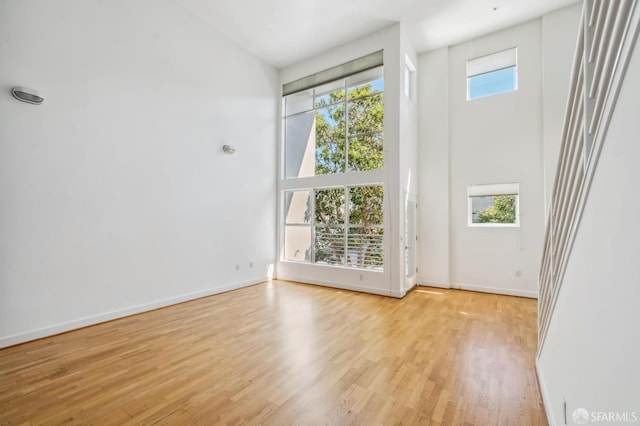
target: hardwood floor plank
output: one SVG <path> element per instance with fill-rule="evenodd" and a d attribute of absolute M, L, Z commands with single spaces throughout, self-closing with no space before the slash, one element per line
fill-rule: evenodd
<path fill-rule="evenodd" d="M 547 425 L 534 370 L 537 330 L 536 300 L 453 290 L 418 288 L 401 300 L 316 286 L 274 281 L 129 317 L 0 350 L 0 424 L 149 424 L 392 425 Z"/>

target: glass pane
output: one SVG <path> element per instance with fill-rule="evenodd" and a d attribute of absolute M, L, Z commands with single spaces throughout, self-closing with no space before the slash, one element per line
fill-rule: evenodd
<path fill-rule="evenodd" d="M 305 91 L 297 93 L 292 94 L 285 97 L 285 117 L 299 112 L 308 111 L 313 108 L 313 88 Z"/>
<path fill-rule="evenodd" d="M 384 108 L 384 102 L 383 93 L 356 99 L 349 99 L 348 104 L 348 117 L 349 135 L 364 133 L 381 132 L 383 128 Z"/>
<path fill-rule="evenodd" d="M 315 191 L 315 221 L 316 225 L 335 225 L 344 223 L 345 209 L 345 190 L 342 188 L 333 188 L 329 189 L 320 189 Z"/>
<path fill-rule="evenodd" d="M 315 190 L 315 262 L 319 263 L 340 264 L 344 264 L 344 227 L 343 225 L 345 217 L 345 192 L 343 188 L 334 188 L 330 189 Z"/>
<path fill-rule="evenodd" d="M 312 176 L 315 174 L 315 114 L 313 111 L 307 113 L 296 115 L 285 119 L 285 178 Z"/>
<path fill-rule="evenodd" d="M 285 226 L 284 245 L 284 260 L 290 261 L 309 262 L 311 254 L 311 226 L 290 226 Z"/>
<path fill-rule="evenodd" d="M 344 102 L 339 104 L 319 109 L 315 112 L 315 174 L 320 175 L 338 173 L 343 173 L 345 170 L 345 116 Z"/>
<path fill-rule="evenodd" d="M 317 108 L 326 107 L 326 106 L 344 101 L 344 80 L 340 80 L 315 88 L 315 107 Z"/>
<path fill-rule="evenodd" d="M 357 224 L 366 227 L 383 224 L 383 185 L 377 185 L 375 186 L 369 186 L 353 187 L 349 189 L 350 193 L 349 216 L 349 223 L 353 225 Z"/>
<path fill-rule="evenodd" d="M 289 191 L 285 193 L 285 224 L 309 224 L 311 220 L 311 191 Z"/>
<path fill-rule="evenodd" d="M 375 134 L 363 135 L 349 138 L 348 155 L 349 171 L 362 171 L 382 169 L 384 166 L 383 137 L 381 133 L 373 133 Z"/>
<path fill-rule="evenodd" d="M 517 195 L 492 195 L 484 196 L 470 197 L 471 203 L 471 207 L 472 223 L 491 223 L 512 224 L 516 224 L 516 213 Z"/>
<path fill-rule="evenodd" d="M 384 92 L 384 67 L 378 67 L 352 76 L 347 79 L 349 99 L 365 95 L 369 93 Z"/>
<path fill-rule="evenodd" d="M 347 242 L 348 251 L 347 260 L 347 265 L 352 267 L 378 269 L 383 269 L 383 227 L 350 227 L 348 231 Z"/>
<path fill-rule="evenodd" d="M 511 67 L 509 68 L 503 69 L 474 76 L 468 78 L 468 98 L 470 100 L 493 95 L 513 91 L 517 89 L 516 67 Z"/>
<path fill-rule="evenodd" d="M 316 226 L 315 231 L 315 262 L 318 263 L 335 264 L 340 265 L 344 264 L 345 237 L 343 226 L 335 226 L 325 225 L 323 226 Z"/>

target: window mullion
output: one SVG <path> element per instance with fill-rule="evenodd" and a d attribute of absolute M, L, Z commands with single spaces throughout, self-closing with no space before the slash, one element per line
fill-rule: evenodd
<path fill-rule="evenodd" d="M 348 108 L 349 104 L 348 83 L 348 79 L 344 79 L 344 90 L 345 95 L 344 99 L 345 127 L 345 135 L 344 133 L 345 141 L 345 173 L 349 171 L 349 136 L 348 138 L 349 132 L 349 119 Z"/>
<path fill-rule="evenodd" d="M 315 252 L 316 238 L 316 234 L 315 207 L 316 201 L 315 189 L 310 189 L 311 203 L 311 233 L 310 256 L 310 263 L 315 263 Z"/>
<path fill-rule="evenodd" d="M 348 243 L 347 245 L 348 237 L 348 231 L 350 211 L 351 210 L 350 205 L 350 192 L 349 187 L 344 186 L 345 196 L 345 208 L 344 229 L 343 236 L 344 258 L 343 265 L 348 265 L 347 257 L 348 255 Z"/>
<path fill-rule="evenodd" d="M 383 131 L 379 130 L 375 130 L 377 131 L 365 132 L 357 133 L 349 135 L 350 138 L 356 138 L 364 136 L 381 135 L 383 134 Z"/>

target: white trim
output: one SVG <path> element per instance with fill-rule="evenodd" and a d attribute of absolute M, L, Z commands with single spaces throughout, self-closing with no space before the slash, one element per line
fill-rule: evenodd
<path fill-rule="evenodd" d="M 402 292 L 400 291 L 391 290 L 388 296 L 401 299 L 405 297 L 407 293 L 407 291 Z"/>
<path fill-rule="evenodd" d="M 279 190 L 283 191 L 288 190 L 306 190 L 320 188 L 327 188 L 345 186 L 362 186 L 370 184 L 381 184 L 384 182 L 385 172 L 383 168 L 378 170 L 355 172 L 351 172 L 311 176 L 296 178 L 284 178 L 279 181 Z"/>
<path fill-rule="evenodd" d="M 432 282 L 428 281 L 421 281 L 419 280 L 417 285 L 420 286 L 433 287 L 446 289 L 450 289 L 451 287 L 449 283 Z"/>
<path fill-rule="evenodd" d="M 537 292 L 520 290 L 509 289 L 463 284 L 453 284 L 438 282 L 419 280 L 418 285 L 421 286 L 448 289 L 456 289 L 481 292 L 486 293 L 498 294 L 531 298 L 535 299 L 539 298 Z"/>
<path fill-rule="evenodd" d="M 285 264 L 307 265 L 311 265 L 329 268 L 346 270 L 349 271 L 363 271 L 371 273 L 380 274 L 385 274 L 384 268 L 380 269 L 368 268 L 364 267 L 350 266 L 343 264 L 333 264 L 316 262 L 302 261 L 282 259 L 278 262 Z M 305 225 L 292 225 L 288 224 L 285 226 L 307 226 Z M 381 225 L 376 225 L 376 227 L 381 228 Z"/>
<path fill-rule="evenodd" d="M 139 305 L 119 310 L 82 318 L 18 334 L 0 338 L 0 348 L 2 348 L 46 337 L 93 325 L 165 307 L 201 298 L 242 288 L 268 281 L 268 277 L 264 276 L 257 279 L 242 282 L 234 283 L 201 291 L 186 294 Z"/>
<path fill-rule="evenodd" d="M 492 228 L 501 227 L 520 227 L 519 187 L 519 183 L 500 183 L 498 184 L 473 184 L 467 186 L 467 191 L 468 211 L 467 218 L 469 227 L 488 227 Z M 486 197 L 500 196 L 505 195 L 515 196 L 515 223 L 489 223 L 473 222 L 473 198 L 480 197 Z"/>
<path fill-rule="evenodd" d="M 545 411 L 548 423 L 550 426 L 554 426 L 557 424 L 553 415 L 553 410 L 550 410 L 551 402 L 546 384 L 543 377 L 539 359 L 536 359 L 535 363 L 536 373 L 541 395 L 542 399 L 543 406 Z"/>
<path fill-rule="evenodd" d="M 406 295 L 404 292 L 389 290 L 391 289 L 382 289 L 373 287 L 359 286 L 358 285 L 341 283 L 323 280 L 317 280 L 287 275 L 282 275 L 277 277 L 277 280 L 282 281 L 290 281 L 304 284 L 317 285 L 334 288 L 354 291 L 398 298 L 402 298 Z"/>
<path fill-rule="evenodd" d="M 470 227 L 491 228 L 517 228 L 521 226 L 518 222 L 514 223 L 475 223 L 471 222 L 467 224 Z M 517 214 L 516 218 L 520 217 Z"/>
<path fill-rule="evenodd" d="M 460 283 L 451 284 L 451 288 L 465 290 L 489 293 L 523 297 L 537 299 L 539 294 L 535 291 L 531 291 L 510 289 L 490 287 L 474 285 Z"/>

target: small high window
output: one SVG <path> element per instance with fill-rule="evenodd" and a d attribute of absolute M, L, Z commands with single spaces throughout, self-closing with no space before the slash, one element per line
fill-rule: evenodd
<path fill-rule="evenodd" d="M 517 48 L 513 48 L 502 51 L 467 61 L 467 99 L 471 100 L 517 90 L 518 86 L 517 77 Z"/>
<path fill-rule="evenodd" d="M 519 186 L 516 182 L 515 184 L 505 184 L 473 185 L 468 187 L 468 226 L 500 226 L 515 227 L 519 226 Z"/>
<path fill-rule="evenodd" d="M 405 59 L 404 82 L 404 93 L 407 98 L 413 99 L 413 91 L 416 67 L 411 60 L 408 55 L 405 54 Z"/>

